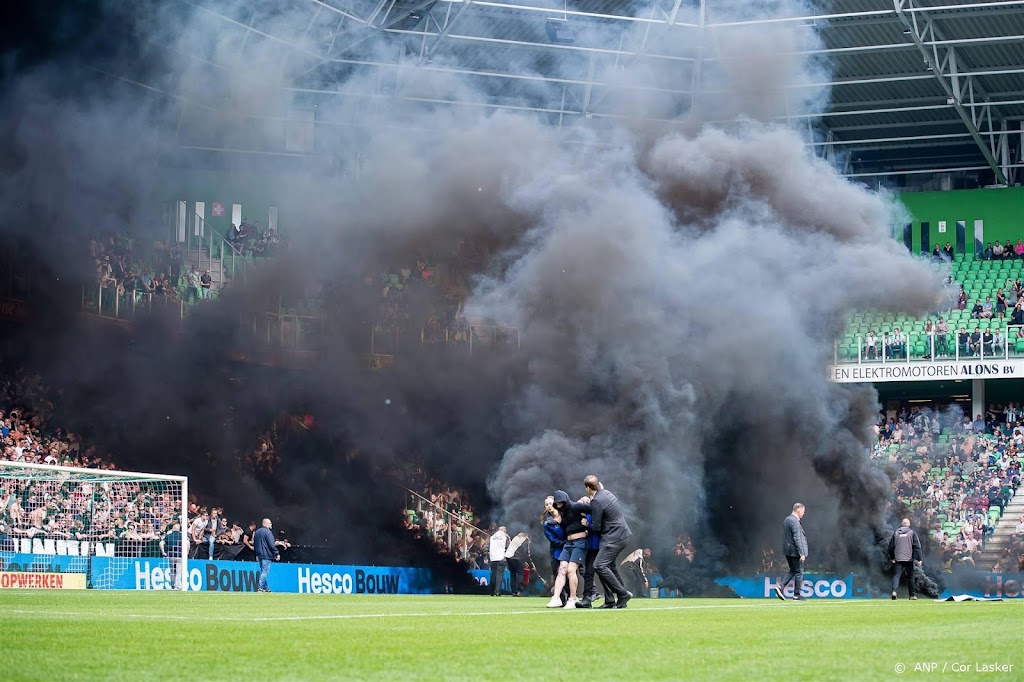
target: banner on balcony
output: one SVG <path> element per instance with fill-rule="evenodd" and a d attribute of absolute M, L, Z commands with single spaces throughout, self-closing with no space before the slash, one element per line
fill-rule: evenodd
<path fill-rule="evenodd" d="M 1024 357 L 1018 358 L 983 359 L 952 361 L 915 361 L 907 362 L 893 361 L 883 364 L 879 362 L 856 364 L 829 365 L 829 377 L 832 382 L 843 383 L 956 380 L 979 379 L 1008 379 L 1024 377 Z"/>

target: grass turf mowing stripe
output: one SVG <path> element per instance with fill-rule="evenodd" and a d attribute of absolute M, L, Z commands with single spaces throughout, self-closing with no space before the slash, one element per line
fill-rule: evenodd
<path fill-rule="evenodd" d="M 620 616 L 565 615 L 530 619 L 517 616 L 556 612 L 537 600 L 496 599 L 480 596 L 243 595 L 162 593 L 41 592 L 0 596 L 0 613 L 6 615 L 0 657 L 0 679 L 7 680 L 232 680 L 244 675 L 277 680 L 467 680 L 537 681 L 575 660 L 588 680 L 738 680 L 895 680 L 894 665 L 907 665 L 905 677 L 916 677 L 914 663 L 962 661 L 960 657 L 1016 665 L 1011 674 L 984 674 L 984 680 L 1019 680 L 1024 653 L 1008 643 L 1022 623 L 1024 601 L 962 604 L 942 608 L 924 600 L 826 600 L 795 604 L 769 600 L 637 600 Z M 957 644 L 970 640 L 969 652 Z"/>

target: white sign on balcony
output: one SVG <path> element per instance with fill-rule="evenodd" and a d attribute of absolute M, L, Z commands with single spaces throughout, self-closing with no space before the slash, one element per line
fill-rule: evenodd
<path fill-rule="evenodd" d="M 879 362 L 829 365 L 829 379 L 837 383 L 850 383 L 912 381 L 925 381 L 1024 378 L 1024 358 L 976 359 L 955 361 Z"/>

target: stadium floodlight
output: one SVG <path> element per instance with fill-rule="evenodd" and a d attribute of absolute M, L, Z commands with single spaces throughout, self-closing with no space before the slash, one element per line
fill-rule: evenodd
<path fill-rule="evenodd" d="M 163 567 L 166 589 L 187 589 L 187 515 L 188 477 L 143 473 L 67 467 L 18 462 L 0 461 L 0 569 L 8 572 L 83 575 L 83 586 L 98 589 L 137 588 L 134 572 L 140 559 Z M 169 556 L 164 557 L 159 544 L 175 523 L 180 523 L 182 540 L 171 556 L 171 547 L 165 546 Z"/>

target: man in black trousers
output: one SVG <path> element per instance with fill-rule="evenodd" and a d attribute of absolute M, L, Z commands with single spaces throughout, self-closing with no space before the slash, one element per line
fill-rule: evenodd
<path fill-rule="evenodd" d="M 596 475 L 589 475 L 583 480 L 591 501 L 592 524 L 590 530 L 600 536 L 600 546 L 594 562 L 594 568 L 608 592 L 601 608 L 626 608 L 628 602 L 634 595 L 625 588 L 617 567 L 617 558 L 625 546 L 632 533 L 621 510 L 617 497 L 605 489 Z"/>
<path fill-rule="evenodd" d="M 903 519 L 900 527 L 892 534 L 888 547 L 888 551 L 894 572 L 893 574 L 891 599 L 896 601 L 898 587 L 902 576 L 906 576 L 910 600 L 916 600 L 913 582 L 914 566 L 922 564 L 922 552 L 920 540 L 911 527 L 909 519 Z"/>
<path fill-rule="evenodd" d="M 781 584 L 776 585 L 774 590 L 777 597 L 781 600 L 785 600 L 784 590 L 790 582 L 794 580 L 794 601 L 802 601 L 801 593 L 804 562 L 808 552 L 806 535 L 802 527 L 801 520 L 805 511 L 805 506 L 800 503 L 795 503 L 791 514 L 785 519 L 784 526 L 783 552 L 786 557 L 789 567 L 789 572 Z"/>

